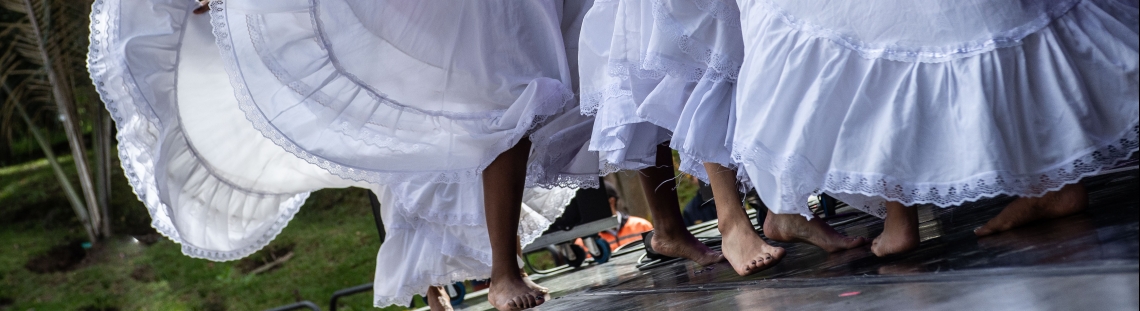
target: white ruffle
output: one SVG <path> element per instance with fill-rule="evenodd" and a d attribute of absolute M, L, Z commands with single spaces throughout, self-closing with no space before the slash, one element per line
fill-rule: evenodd
<path fill-rule="evenodd" d="M 743 54 L 738 15 L 735 2 L 714 0 L 615 1 L 597 2 L 587 15 L 581 39 L 579 58 L 582 79 L 583 113 L 596 115 L 590 148 L 601 153 L 603 168 L 635 170 L 654 165 L 657 145 L 667 141 L 681 154 L 681 170 L 707 180 L 703 162 L 715 162 L 733 168 L 728 146 L 733 112 L 732 97 L 734 84 Z"/>
<path fill-rule="evenodd" d="M 265 246 L 288 224 L 311 190 L 331 187 L 364 186 L 379 194 L 384 203 L 381 209 L 388 235 L 378 254 L 375 303 L 383 305 L 408 303 L 413 294 L 421 294 L 430 286 L 490 275 L 490 251 L 480 182 L 434 183 L 431 176 L 422 175 L 394 184 L 381 186 L 356 183 L 338 177 L 285 151 L 256 130 L 238 107 L 212 33 L 208 16 L 190 15 L 197 3 L 183 0 L 152 0 L 124 6 L 117 0 L 99 0 L 93 8 L 89 68 L 97 89 L 116 121 L 122 165 L 133 188 L 152 216 L 152 226 L 179 245 L 188 256 L 218 261 L 239 259 Z M 556 187 L 549 189 L 525 189 L 518 233 L 524 245 L 533 241 L 550 225 L 574 196 L 574 189 Z M 554 184 L 597 184 L 597 175 L 576 175 L 560 170 L 586 158 L 577 148 L 562 148 L 564 153 L 543 153 L 533 161 L 535 178 Z M 530 137 L 536 137 L 536 148 L 556 149 L 548 144 L 583 145 L 588 136 L 573 134 L 577 131 L 588 131 L 590 124 L 579 124 L 574 114 L 541 120 L 550 126 L 533 129 Z M 596 168 L 595 157 L 587 164 Z"/>
<path fill-rule="evenodd" d="M 242 108 L 258 130 L 291 153 L 346 179 L 387 184 L 431 174 L 433 182 L 473 182 L 495 157 L 528 135 L 534 144 L 551 149 L 532 148 L 532 162 L 527 185 L 552 186 L 590 182 L 598 166 L 544 167 L 552 163 L 582 165 L 566 156 L 593 158 L 593 153 L 579 152 L 586 140 L 542 141 L 552 137 L 583 137 L 590 118 L 577 115 L 569 68 L 564 56 L 574 48 L 565 44 L 559 23 L 549 23 L 549 19 L 573 18 L 575 12 L 562 12 L 561 8 L 545 2 L 483 2 L 470 6 L 455 6 L 441 1 L 385 2 L 340 0 L 316 1 L 294 0 L 263 3 L 233 0 L 212 2 L 213 29 Z M 508 6 L 524 19 L 499 19 L 488 13 Z M 464 28 L 435 23 L 437 18 L 466 21 Z M 525 36 L 507 39 L 506 34 Z M 546 135 L 529 135 L 546 130 Z"/>
<path fill-rule="evenodd" d="M 384 222 L 387 235 L 377 255 L 377 267 L 373 292 L 375 306 L 382 307 L 394 304 L 405 305 L 416 295 L 425 295 L 429 286 L 445 285 L 466 280 L 489 278 L 491 269 L 491 248 L 487 233 L 486 220 L 483 211 L 483 189 L 480 183 L 426 183 L 413 181 L 375 190 L 381 202 Z M 518 233 L 523 246 L 528 245 L 558 217 L 576 194 L 576 190 L 565 188 L 527 189 L 524 193 L 523 204 Z"/>
<path fill-rule="evenodd" d="M 97 90 L 116 123 L 119 158 L 129 182 L 152 216 L 152 227 L 181 246 L 187 256 L 219 261 L 239 259 L 256 251 L 271 241 L 291 219 L 308 195 L 319 184 L 343 187 L 349 184 L 280 150 L 246 125 L 240 112 L 232 98 L 226 100 L 228 83 L 201 84 L 191 92 L 176 92 L 178 84 L 207 79 L 212 75 L 226 77 L 222 69 L 180 71 L 187 61 L 198 67 L 219 58 L 211 42 L 208 20 L 204 17 L 193 18 L 189 13 L 196 5 L 188 1 L 150 1 L 123 6 L 118 0 L 95 1 L 92 10 L 88 67 Z M 239 168 L 249 163 L 258 163 L 258 170 Z M 204 44 L 183 47 L 183 40 Z M 202 127 L 218 126 L 204 131 Z"/>
<path fill-rule="evenodd" d="M 966 0 L 938 3 L 923 3 L 901 0 L 892 0 L 865 2 L 832 2 L 824 0 L 759 0 L 752 4 L 765 6 L 785 23 L 805 35 L 826 39 L 853 51 L 868 59 L 880 58 L 908 62 L 939 62 L 973 56 L 1000 48 L 1018 45 L 1023 38 L 1040 30 L 1055 18 L 1064 14 L 1082 0 L 1019 1 L 1015 0 Z M 865 18 L 872 14 L 892 17 L 888 19 Z M 994 19 L 978 19 L 983 12 Z"/>
<path fill-rule="evenodd" d="M 579 54 L 582 72 L 607 79 L 588 80 L 583 87 L 581 109 L 584 114 L 594 115 L 602 102 L 613 98 L 633 95 L 627 80 L 634 78 L 645 80 L 657 80 L 669 75 L 691 82 L 706 80 L 717 82 L 736 79 L 743 53 L 739 37 L 739 12 L 731 1 L 716 0 L 644 1 L 596 1 L 587 16 L 594 23 L 586 23 L 581 41 L 593 54 Z"/>
<path fill-rule="evenodd" d="M 841 43 L 789 24 L 784 12 L 772 10 L 767 0 L 742 9 L 748 58 L 742 68 L 738 98 L 738 114 L 758 117 L 737 121 L 733 157 L 742 163 L 766 203 L 774 212 L 812 215 L 802 203 L 813 193 L 826 192 L 881 217 L 883 199 L 907 204 L 932 204 L 944 207 L 1000 195 L 1039 196 L 1096 173 L 1137 151 L 1138 89 L 1137 9 L 1134 3 L 1107 1 L 1080 1 L 1037 31 L 1016 39 L 1017 44 L 957 58 L 902 61 L 888 57 L 872 58 Z M 886 13 L 859 18 L 890 20 Z M 974 16 L 977 22 L 1001 18 L 983 15 Z"/>

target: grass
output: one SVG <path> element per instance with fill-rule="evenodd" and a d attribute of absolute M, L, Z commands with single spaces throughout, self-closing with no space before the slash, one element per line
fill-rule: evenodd
<path fill-rule="evenodd" d="M 266 249 L 243 261 L 217 262 L 191 258 L 182 254 L 179 245 L 160 237 L 152 244 L 141 243 L 134 237 L 154 237 L 146 210 L 131 191 L 121 171 L 114 171 L 112 218 L 116 236 L 106 239 L 87 251 L 87 257 L 72 271 L 38 274 L 25 269 L 25 264 L 55 246 L 84 239 L 84 234 L 45 161 L 41 160 L 0 169 L 0 310 L 257 310 L 309 299 L 324 307 L 334 290 L 371 282 L 375 271 L 375 255 L 380 243 L 368 204 L 367 191 L 360 189 L 331 189 L 315 192 L 290 224 Z M 294 256 L 276 269 L 253 275 L 241 272 L 262 264 L 256 259 L 269 256 L 268 251 L 292 247 Z M 370 294 L 361 294 L 341 300 L 340 310 L 373 310 Z M 74 174 L 74 165 L 69 158 L 61 158 L 64 169 Z M 404 308 L 391 307 L 383 310 L 399 310 Z"/>
<path fill-rule="evenodd" d="M 97 244 L 74 270 L 42 274 L 29 271 L 24 265 L 56 246 L 86 238 L 46 159 L 0 168 L 0 310 L 258 310 L 309 299 L 324 307 L 334 290 L 371 282 L 375 271 L 375 257 L 380 243 L 369 207 L 366 189 L 326 189 L 314 193 L 289 225 L 267 248 L 243 261 L 217 262 L 191 258 L 182 254 L 179 245 L 159 236 L 153 244 L 141 243 L 134 237 L 155 237 L 146 209 L 133 193 L 116 162 L 113 173 L 111 219 L 116 235 Z M 270 251 L 291 248 L 294 256 L 278 268 L 254 275 L 243 273 L 250 266 L 260 266 L 259 258 L 267 258 Z M 341 300 L 340 310 L 373 310 L 370 294 L 359 294 Z M 678 191 L 683 205 L 696 192 L 696 185 L 685 178 L 679 178 Z M 74 164 L 69 155 L 58 158 L 71 179 L 76 181 Z M 390 307 L 382 310 L 399 310 L 404 308 Z"/>
<path fill-rule="evenodd" d="M 695 177 L 682 172 L 676 169 L 679 165 L 681 161 L 678 152 L 674 150 L 672 154 L 675 169 L 674 170 L 675 177 L 677 175 L 676 182 L 677 186 L 676 190 L 678 197 L 680 207 L 683 210 L 686 205 L 696 194 L 699 188 L 699 185 Z"/>

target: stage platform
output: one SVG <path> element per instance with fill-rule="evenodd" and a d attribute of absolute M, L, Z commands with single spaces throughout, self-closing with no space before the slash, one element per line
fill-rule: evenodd
<path fill-rule="evenodd" d="M 1140 177 L 1134 165 L 1118 172 L 1085 179 L 1091 202 L 1089 210 L 1069 217 L 1041 223 L 984 238 L 976 238 L 971 231 L 998 213 L 1012 198 L 996 198 L 956 208 L 919 207 L 922 244 L 918 250 L 893 258 L 876 258 L 867 247 L 829 254 L 813 246 L 802 244 L 772 243 L 785 248 L 788 255 L 775 267 L 747 277 L 737 276 L 727 262 L 705 267 L 680 260 L 640 271 L 636 265 L 644 252 L 638 246 L 618 252 L 608 263 L 534 276 L 535 281 L 551 290 L 553 298 L 537 310 L 883 310 L 1070 310 L 1138 310 L 1140 291 Z M 876 237 L 882 230 L 881 220 L 841 208 L 841 214 L 828 222 L 850 236 Z M 469 294 L 458 310 L 489 310 L 484 291 Z M 714 225 L 695 228 L 701 238 L 718 236 Z"/>

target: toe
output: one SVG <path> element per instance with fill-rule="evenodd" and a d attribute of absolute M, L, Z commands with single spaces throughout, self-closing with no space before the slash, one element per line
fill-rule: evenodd
<path fill-rule="evenodd" d="M 524 302 L 524 309 L 528 309 L 532 308 L 536 306 L 535 299 L 533 296 L 529 295 L 525 295 Z"/>

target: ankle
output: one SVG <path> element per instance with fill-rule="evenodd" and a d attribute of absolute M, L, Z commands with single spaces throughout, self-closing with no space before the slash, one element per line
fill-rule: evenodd
<path fill-rule="evenodd" d="M 718 222 L 718 230 L 721 232 L 722 236 L 730 234 L 746 232 L 754 232 L 755 228 L 750 221 L 746 220 L 741 221 L 730 221 Z"/>
<path fill-rule="evenodd" d="M 665 226 L 663 227 L 655 227 L 654 230 L 653 239 L 659 239 L 667 241 L 672 241 L 683 240 L 691 236 L 691 234 L 686 227 L 677 227 Z"/>
<path fill-rule="evenodd" d="M 895 222 L 885 222 L 883 232 L 886 233 L 897 236 L 918 236 L 918 228 L 917 223 L 906 222 L 902 221 L 897 221 Z"/>
<path fill-rule="evenodd" d="M 517 269 L 503 269 L 504 271 L 498 271 L 493 268 L 490 279 L 492 283 L 499 282 L 521 282 L 523 277 L 518 271 Z"/>

